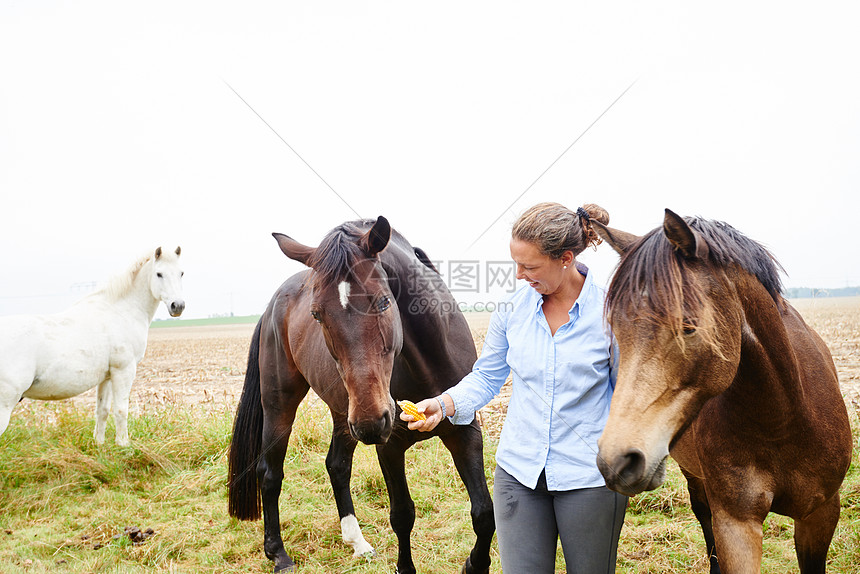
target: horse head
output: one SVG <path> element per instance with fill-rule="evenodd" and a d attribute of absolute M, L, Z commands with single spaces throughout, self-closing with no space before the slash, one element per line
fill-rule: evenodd
<path fill-rule="evenodd" d="M 182 248 L 178 247 L 173 251 L 165 251 L 159 246 L 155 251 L 152 261 L 153 267 L 150 282 L 150 288 L 152 295 L 155 299 L 164 303 L 171 317 L 179 317 L 184 310 L 185 304 L 182 293 L 182 278 L 184 274 L 179 264 L 179 256 Z"/>
<path fill-rule="evenodd" d="M 385 443 L 392 432 L 395 407 L 389 390 L 395 357 L 401 350 L 403 339 L 400 314 L 385 271 L 378 255 L 388 244 L 392 230 L 387 220 L 381 216 L 374 222 L 347 223 L 330 232 L 316 248 L 305 246 L 283 234 L 273 234 L 285 255 L 312 268 L 310 304 L 306 311 L 319 326 L 329 353 L 334 360 L 348 395 L 348 420 L 350 431 L 356 439 L 368 444 Z"/>
<path fill-rule="evenodd" d="M 622 256 L 607 295 L 607 316 L 619 347 L 619 366 L 616 386 L 606 426 L 599 442 L 598 465 L 609 487 L 624 494 L 631 495 L 658 487 L 665 477 L 665 460 L 675 441 L 693 421 L 707 400 L 725 391 L 733 382 L 740 360 L 740 345 L 744 316 L 736 283 L 741 274 L 735 274 L 747 256 L 738 251 L 764 249 L 725 224 L 694 219 L 686 220 L 667 209 L 662 227 L 640 237 L 606 227 L 595 222 L 595 230 Z"/>

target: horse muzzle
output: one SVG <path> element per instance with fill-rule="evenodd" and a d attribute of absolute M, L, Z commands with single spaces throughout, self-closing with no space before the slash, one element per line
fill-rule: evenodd
<path fill-rule="evenodd" d="M 649 464 L 646 455 L 639 449 L 632 448 L 616 456 L 604 456 L 602 451 L 598 453 L 597 462 L 598 467 L 606 482 L 607 487 L 626 496 L 633 496 L 647 490 L 653 490 L 660 486 L 665 479 L 666 459 L 665 455 L 657 464 Z"/>
<path fill-rule="evenodd" d="M 178 299 L 165 304 L 169 313 L 171 317 L 177 317 L 181 315 L 185 308 L 185 304 L 184 300 Z"/>
<path fill-rule="evenodd" d="M 366 444 L 382 444 L 388 441 L 391 435 L 393 427 L 392 413 L 388 410 L 385 410 L 380 418 L 368 420 L 363 420 L 356 422 L 349 422 L 349 428 L 352 435 L 356 440 Z"/>

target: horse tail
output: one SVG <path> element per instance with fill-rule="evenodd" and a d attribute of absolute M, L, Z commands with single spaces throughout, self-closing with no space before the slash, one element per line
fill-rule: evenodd
<path fill-rule="evenodd" d="M 258 520 L 261 516 L 261 501 L 256 469 L 261 452 L 263 421 L 263 411 L 261 399 L 259 357 L 260 342 L 262 319 L 257 323 L 251 342 L 243 390 L 235 417 L 233 433 L 229 451 L 229 514 L 241 520 Z"/>

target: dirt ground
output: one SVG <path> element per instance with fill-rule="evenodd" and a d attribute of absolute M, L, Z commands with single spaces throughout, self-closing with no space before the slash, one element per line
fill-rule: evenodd
<path fill-rule="evenodd" d="M 249 346 L 254 324 L 209 327 L 175 327 L 151 329 L 145 358 L 140 363 L 132 390 L 131 407 L 132 413 L 172 405 L 207 405 L 233 409 L 240 399 Z M 833 355 L 846 401 L 860 405 L 860 297 L 792 300 L 792 302 L 812 327 L 816 329 L 828 345 Z M 504 389 L 501 395 L 483 410 L 482 419 L 488 432 L 493 435 L 499 430 L 508 395 Z M 467 315 L 479 352 L 489 319 L 489 314 L 471 313 Z M 95 389 L 72 400 L 94 405 Z"/>

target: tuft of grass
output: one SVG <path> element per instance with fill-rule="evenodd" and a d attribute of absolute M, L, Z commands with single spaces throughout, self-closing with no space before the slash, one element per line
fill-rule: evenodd
<path fill-rule="evenodd" d="M 149 410 L 130 421 L 132 447 L 120 448 L 113 443 L 113 429 L 109 427 L 106 445 L 94 444 L 92 413 L 69 403 L 30 403 L 18 408 L 8 430 L 0 438 L 0 571 L 12 573 L 57 572 L 82 573 L 243 573 L 272 571 L 262 549 L 262 522 L 240 522 L 227 516 L 226 457 L 232 430 L 233 416 L 228 408 L 176 407 Z M 287 453 L 283 491 L 280 500 L 281 526 L 284 543 L 304 574 L 393 572 L 396 563 L 397 542 L 390 527 L 388 497 L 374 448 L 360 444 L 355 453 L 352 488 L 359 524 L 378 555 L 371 561 L 355 557 L 341 539 L 339 522 L 324 462 L 331 434 L 331 417 L 320 401 L 308 400 L 301 406 Z M 413 556 L 422 573 L 458 572 L 474 541 L 467 494 L 441 441 L 432 438 L 414 446 L 406 455 L 408 484 L 416 506 L 416 521 L 412 536 Z M 689 506 L 684 479 L 674 462 L 669 464 L 666 483 L 658 490 L 631 499 L 619 549 L 618 572 L 630 574 L 708 572 L 703 537 Z M 842 515 L 830 552 L 829 572 L 855 572 L 860 559 L 860 437 L 855 436 L 854 462 L 842 490 Z M 771 514 L 764 526 L 763 573 L 796 571 L 791 520 Z M 123 532 L 126 527 L 152 528 L 156 534 L 137 546 Z M 488 482 L 492 485 L 494 443 L 485 444 L 485 465 Z M 494 542 L 492 574 L 501 572 Z M 560 552 L 556 570 L 565 570 Z M 859 415 L 855 407 L 852 417 L 855 430 Z"/>

